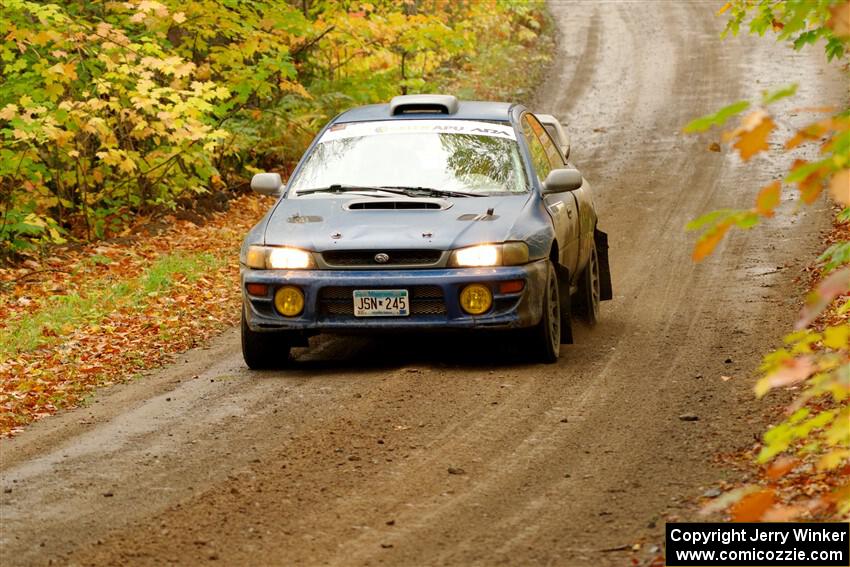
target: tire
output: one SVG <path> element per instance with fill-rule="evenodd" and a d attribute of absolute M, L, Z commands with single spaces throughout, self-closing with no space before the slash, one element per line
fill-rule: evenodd
<path fill-rule="evenodd" d="M 599 256 L 595 241 L 592 246 L 590 258 L 580 278 L 577 294 L 579 312 L 584 320 L 588 325 L 593 326 L 598 322 L 600 313 L 601 289 L 601 282 Z"/>
<path fill-rule="evenodd" d="M 560 302 L 559 283 L 555 267 L 550 260 L 547 264 L 547 278 L 544 290 L 544 296 L 542 300 L 542 316 L 540 322 L 530 330 L 531 351 L 535 354 L 535 358 L 545 363 L 555 363 L 558 359 L 560 354 L 562 315 Z"/>
<path fill-rule="evenodd" d="M 247 324 L 245 313 L 243 308 L 241 320 L 241 342 L 243 358 L 248 367 L 253 370 L 280 368 L 288 365 L 290 360 L 291 340 L 285 332 L 257 332 L 251 331 Z"/>

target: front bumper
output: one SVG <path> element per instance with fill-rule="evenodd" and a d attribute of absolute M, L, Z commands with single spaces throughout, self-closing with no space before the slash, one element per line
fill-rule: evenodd
<path fill-rule="evenodd" d="M 519 266 L 484 268 L 450 268 L 407 270 L 258 270 L 242 268 L 241 284 L 247 324 L 252 331 L 290 330 L 307 332 L 368 330 L 477 328 L 500 329 L 531 327 L 541 319 L 542 296 L 547 274 L 545 260 Z M 352 314 L 354 289 L 408 289 L 411 300 L 411 314 L 403 317 L 356 317 Z M 493 294 L 493 306 L 488 312 L 478 316 L 469 315 L 460 309 L 459 298 L 461 289 L 469 283 L 482 283 L 489 286 Z M 273 301 L 274 291 L 283 284 L 300 287 L 305 297 L 305 309 L 297 317 L 284 317 L 275 310 Z M 522 280 L 525 286 L 521 292 L 499 293 L 499 282 Z M 250 296 L 245 290 L 248 283 L 266 284 L 270 289 L 265 296 Z"/>

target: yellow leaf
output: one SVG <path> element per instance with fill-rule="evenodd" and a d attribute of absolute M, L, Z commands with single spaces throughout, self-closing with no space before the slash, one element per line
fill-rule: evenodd
<path fill-rule="evenodd" d="M 821 106 L 817 107 L 798 107 L 788 111 L 793 114 L 798 113 L 833 113 L 837 111 L 837 108 L 833 106 Z"/>
<path fill-rule="evenodd" d="M 812 123 L 801 129 L 791 139 L 786 142 L 785 147 L 787 149 L 792 149 L 798 146 L 808 140 L 815 140 L 822 136 L 833 126 L 833 122 L 830 118 L 819 122 Z"/>
<path fill-rule="evenodd" d="M 48 231 L 50 235 L 53 242 L 57 244 L 62 244 L 66 242 L 66 239 L 64 239 L 56 228 L 51 226 L 52 227 L 48 227 Z"/>
<path fill-rule="evenodd" d="M 134 161 L 130 158 L 126 158 L 120 163 L 119 168 L 122 171 L 126 173 L 130 173 L 136 169 L 136 165 Z"/>
<path fill-rule="evenodd" d="M 0 119 L 6 120 L 10 120 L 16 115 L 18 108 L 15 104 L 10 103 L 5 106 L 0 112 Z"/>
<path fill-rule="evenodd" d="M 845 207 L 850 206 L 850 170 L 844 169 L 833 175 L 830 185 L 830 194 L 836 202 Z"/>
<path fill-rule="evenodd" d="M 124 154 L 121 150 L 113 149 L 109 149 L 109 150 L 96 153 L 97 157 L 101 159 L 105 164 L 112 166 L 120 166 L 125 158 Z"/>
<path fill-rule="evenodd" d="M 716 16 L 719 16 L 726 12 L 731 6 L 731 2 L 727 2 L 716 12 Z"/>
<path fill-rule="evenodd" d="M 803 356 L 785 361 L 782 365 L 773 372 L 764 378 L 758 381 L 755 387 L 755 391 L 758 397 L 761 397 L 772 389 L 790 386 L 805 380 L 818 369 L 809 356 Z"/>
<path fill-rule="evenodd" d="M 768 148 L 768 136 L 775 127 L 775 123 L 767 113 L 763 111 L 756 111 L 743 120 L 742 127 L 738 129 L 733 133 L 733 137 L 737 137 L 737 141 L 732 145 L 738 150 L 740 155 L 743 160 L 748 160 L 755 154 Z"/>
<path fill-rule="evenodd" d="M 731 226 L 731 222 L 726 221 L 707 231 L 699 238 L 692 254 L 692 259 L 696 262 L 702 261 L 706 257 L 711 254 L 714 249 Z"/>
<path fill-rule="evenodd" d="M 829 470 L 837 468 L 846 461 L 850 460 L 850 449 L 837 449 L 826 454 L 821 458 L 817 464 L 817 468 L 820 470 Z"/>
<path fill-rule="evenodd" d="M 824 331 L 823 345 L 833 349 L 843 349 L 847 347 L 850 336 L 850 326 L 844 325 L 837 326 L 829 327 Z"/>
<path fill-rule="evenodd" d="M 172 15 L 172 19 L 177 23 L 182 23 L 186 21 L 186 17 L 184 12 L 177 12 Z"/>
<path fill-rule="evenodd" d="M 60 84 L 55 82 L 53 83 L 49 83 L 45 88 L 45 92 L 54 96 L 52 97 L 57 97 L 63 93 L 64 87 Z"/>
<path fill-rule="evenodd" d="M 830 8 L 831 16 L 826 24 L 833 32 L 837 37 L 846 38 L 850 37 L 850 0 L 841 5 L 837 5 Z"/>
<path fill-rule="evenodd" d="M 76 80 L 78 77 L 76 70 L 76 64 L 72 62 L 62 65 L 63 74 L 67 82 L 72 80 Z"/>
<path fill-rule="evenodd" d="M 162 17 L 166 16 L 168 14 L 168 10 L 166 6 L 159 2 L 154 0 L 143 0 L 138 4 L 137 8 L 140 12 L 147 13 L 152 11 L 156 13 L 157 16 Z"/>
<path fill-rule="evenodd" d="M 805 204 L 812 204 L 819 196 L 822 190 L 822 184 L 821 179 L 824 174 L 822 169 L 814 171 L 804 178 L 797 182 L 798 187 L 801 193 L 801 198 Z M 792 172 L 808 164 L 806 160 L 797 159 L 791 167 Z"/>
<path fill-rule="evenodd" d="M 781 184 L 778 180 L 761 189 L 756 199 L 756 209 L 759 214 L 766 217 L 772 217 L 774 214 L 774 209 L 780 204 L 781 188 Z"/>

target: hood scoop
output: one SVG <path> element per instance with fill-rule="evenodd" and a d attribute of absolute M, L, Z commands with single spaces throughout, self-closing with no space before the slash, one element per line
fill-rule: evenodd
<path fill-rule="evenodd" d="M 451 202 L 441 199 L 405 199 L 378 198 L 374 199 L 366 199 L 352 200 L 343 207 L 347 210 L 355 211 L 360 210 L 446 210 L 452 206 Z"/>

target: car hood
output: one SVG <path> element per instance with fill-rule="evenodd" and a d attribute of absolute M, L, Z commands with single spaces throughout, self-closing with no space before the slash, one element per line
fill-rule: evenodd
<path fill-rule="evenodd" d="M 427 248 L 445 250 L 486 242 L 499 242 L 509 240 L 525 240 L 528 230 L 517 230 L 516 226 L 531 225 L 536 223 L 520 223 L 527 210 L 532 193 L 518 195 L 445 199 L 400 197 L 323 196 L 282 199 L 268 217 L 263 239 L 267 245 L 286 245 L 321 252 L 329 250 L 386 249 Z M 390 209 L 374 209 L 370 207 L 399 207 Z"/>

